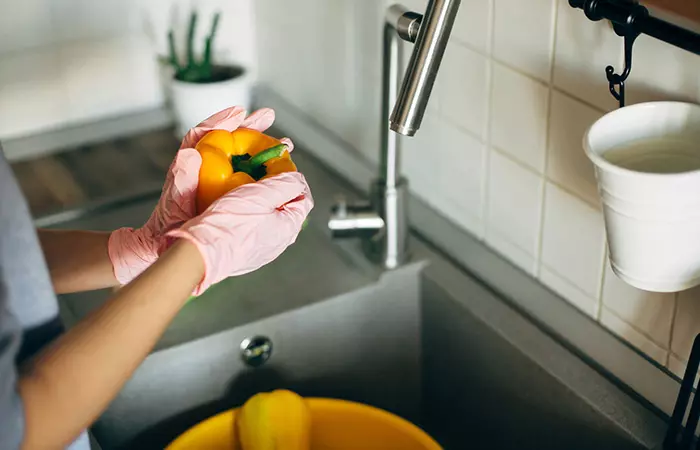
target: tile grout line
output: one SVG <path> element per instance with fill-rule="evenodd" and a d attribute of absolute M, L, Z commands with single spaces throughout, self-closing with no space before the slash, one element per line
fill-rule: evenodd
<path fill-rule="evenodd" d="M 606 280 L 606 263 L 608 256 L 607 240 L 605 236 L 605 232 L 604 230 L 603 243 L 603 255 L 601 263 L 599 279 L 599 284 L 597 289 L 596 308 L 597 308 L 596 321 L 600 323 L 602 318 L 603 300 L 604 285 Z"/>
<path fill-rule="evenodd" d="M 590 199 L 584 197 L 572 189 L 568 187 L 563 185 L 558 182 L 547 177 L 544 177 L 546 182 L 551 185 L 555 186 L 564 192 L 582 202 L 587 206 L 599 212 L 602 212 L 602 204 L 594 202 Z"/>
<path fill-rule="evenodd" d="M 345 59 L 344 63 L 349 67 L 356 67 L 360 66 L 357 59 L 358 47 L 354 38 L 353 33 L 355 31 L 353 26 L 356 22 L 358 13 L 357 7 L 357 3 L 353 3 L 344 5 L 345 12 L 350 16 L 350 20 L 343 21 L 345 26 L 344 33 L 343 33 L 346 38 L 345 47 Z M 360 79 L 359 77 L 351 77 L 347 84 L 350 88 L 344 89 L 345 99 L 346 104 L 351 104 L 353 109 L 358 106 L 356 102 L 357 98 L 357 85 Z"/>
<path fill-rule="evenodd" d="M 491 146 L 492 150 L 499 154 L 502 157 L 508 160 L 524 170 L 528 171 L 530 174 L 535 175 L 542 179 L 546 184 L 550 184 L 558 188 L 597 211 L 601 211 L 601 204 L 593 202 L 591 199 L 586 198 L 570 188 L 565 186 L 541 173 L 531 166 L 516 158 L 509 153 L 496 146 Z"/>
<path fill-rule="evenodd" d="M 562 274 L 556 269 L 552 267 L 545 263 L 541 263 L 539 267 L 545 269 L 550 272 L 569 287 L 575 290 L 590 300 L 595 300 L 593 296 L 586 292 L 581 288 Z M 569 304 L 574 304 L 565 295 L 557 294 L 561 297 Z M 552 288 L 546 285 L 550 290 L 556 291 Z M 595 317 L 588 316 L 592 319 Z"/>
<path fill-rule="evenodd" d="M 673 351 L 672 346 L 673 342 L 673 338 L 675 330 L 676 321 L 678 313 L 679 305 L 680 293 L 675 291 L 674 296 L 674 306 L 671 321 L 669 332 L 668 341 L 668 353 L 666 365 L 667 369 L 669 367 Z"/>
<path fill-rule="evenodd" d="M 598 211 L 601 211 L 601 205 L 589 198 L 583 196 L 574 190 L 561 184 L 557 181 L 550 178 L 533 167 L 519 159 L 516 158 L 511 154 L 494 145 L 490 144 L 488 139 L 482 139 L 475 133 L 454 122 L 450 117 L 442 114 L 438 114 L 440 118 L 446 122 L 449 126 L 453 127 L 475 139 L 481 143 L 488 146 L 492 151 L 496 151 L 501 156 L 516 164 L 521 168 L 539 177 L 545 182 L 553 185 Z M 545 160 L 548 155 L 549 139 L 547 136 L 545 146 Z M 549 130 L 549 123 L 547 127 Z"/>
<path fill-rule="evenodd" d="M 489 1 L 489 20 L 487 52 L 489 53 L 487 60 L 487 95 L 485 109 L 484 113 L 486 118 L 482 132 L 484 139 L 482 170 L 483 175 L 481 183 L 482 191 L 481 200 L 482 230 L 483 234 L 482 239 L 485 243 L 489 230 L 489 222 L 488 218 L 489 210 L 490 188 L 490 166 L 492 146 L 491 145 L 491 112 L 494 94 L 493 65 L 493 61 L 492 57 L 495 35 L 494 29 L 495 17 L 495 0 Z"/>
<path fill-rule="evenodd" d="M 546 176 L 541 171 L 529 164 L 522 160 L 517 158 L 510 152 L 508 152 L 500 147 L 492 144 L 491 148 L 505 158 L 534 175 L 540 178 L 544 178 Z M 546 141 L 545 144 L 546 147 Z"/>
<path fill-rule="evenodd" d="M 583 105 L 600 113 L 605 114 L 612 111 L 601 107 L 589 102 L 588 101 L 577 96 L 559 87 L 552 85 L 552 89 L 556 92 L 566 97 L 571 100 L 575 101 Z"/>
<path fill-rule="evenodd" d="M 554 70 L 554 58 L 552 58 L 552 64 L 550 78 L 549 82 L 525 72 L 517 67 L 492 55 L 486 53 L 471 45 L 456 39 L 454 44 L 465 48 L 486 58 L 491 60 L 495 63 L 504 67 L 539 84 L 547 86 L 556 91 L 591 108 L 604 113 L 611 111 L 612 110 L 590 102 L 584 98 L 578 96 L 574 93 L 568 91 L 554 84 L 553 76 Z M 559 8 L 558 2 L 555 2 L 555 10 Z M 556 18 L 555 20 L 555 27 L 556 25 Z"/>
<path fill-rule="evenodd" d="M 660 349 L 665 351 L 669 356 L 671 352 L 670 349 L 664 348 L 663 344 L 658 343 L 657 341 L 646 332 L 642 330 L 635 325 L 631 323 L 627 320 L 623 318 L 617 313 L 613 309 L 605 308 L 608 313 L 616 318 L 622 322 L 633 330 L 638 333 L 643 337 L 649 340 L 650 343 L 654 345 Z M 614 332 L 601 323 L 599 324 L 604 327 L 604 328 Z M 627 342 L 631 344 L 630 340 L 626 338 L 622 338 Z"/>
<path fill-rule="evenodd" d="M 494 56 L 492 51 L 493 47 L 493 38 L 491 38 L 489 44 L 489 48 L 487 52 L 485 52 L 473 46 L 458 39 L 454 39 L 454 44 L 462 47 L 488 59 L 492 60 L 496 63 L 517 73 L 518 74 L 523 76 L 542 85 L 546 85 L 547 81 L 524 71 L 521 69 L 501 59 Z M 491 9 L 495 12 L 495 8 L 492 3 Z M 494 29 L 491 34 L 495 34 Z M 492 22 L 492 29 L 493 27 L 493 20 Z"/>
<path fill-rule="evenodd" d="M 458 124 L 451 116 L 444 114 L 439 108 L 435 111 L 439 117 L 449 125 L 463 133 L 473 138 L 486 146 L 488 141 L 488 136 L 484 137 L 460 124 Z M 484 129 L 482 129 L 482 133 L 487 132 L 483 130 L 488 128 L 488 120 L 485 121 Z M 489 99 L 487 94 L 487 109 L 488 107 Z M 487 72 L 491 71 L 488 69 L 489 65 L 487 63 Z M 487 89 L 489 89 L 488 85 L 491 84 L 487 82 Z M 487 79 L 489 76 L 487 74 Z"/>
<path fill-rule="evenodd" d="M 547 103 L 545 112 L 546 116 L 544 157 L 543 172 L 540 176 L 541 180 L 540 191 L 540 209 L 538 231 L 536 241 L 535 264 L 535 275 L 537 279 L 541 279 L 542 265 L 542 257 L 544 237 L 544 225 L 546 214 L 547 172 L 547 167 L 549 163 L 549 158 L 551 142 L 550 136 L 551 126 L 551 115 L 553 94 L 552 89 L 555 62 L 558 8 L 558 1 L 552 0 L 552 6 L 551 29 L 550 35 L 549 58 L 550 65 L 549 70 L 549 79 L 547 85 Z"/>
<path fill-rule="evenodd" d="M 524 253 L 530 257 L 534 259 L 534 255 L 532 255 L 530 251 L 524 248 L 519 244 L 514 242 L 507 236 L 505 232 L 503 232 L 498 228 L 494 226 L 493 229 L 494 236 L 499 238 L 508 244 L 513 246 L 518 250 Z"/>

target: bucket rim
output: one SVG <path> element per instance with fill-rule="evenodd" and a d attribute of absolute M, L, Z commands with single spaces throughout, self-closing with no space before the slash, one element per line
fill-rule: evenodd
<path fill-rule="evenodd" d="M 698 119 L 698 127 L 700 127 L 700 104 L 680 101 L 650 101 L 627 106 L 609 112 L 605 114 L 588 127 L 582 139 L 583 148 L 587 156 L 597 169 L 607 173 L 624 176 L 630 176 L 648 179 L 665 179 L 674 178 L 678 179 L 698 177 L 700 174 L 700 169 L 677 173 L 663 173 L 643 172 L 625 168 L 612 163 L 607 160 L 599 153 L 590 148 L 590 135 L 606 122 L 614 119 L 619 116 L 634 110 L 655 109 L 662 107 L 671 108 L 683 108 L 689 110 L 689 114 L 696 115 Z"/>

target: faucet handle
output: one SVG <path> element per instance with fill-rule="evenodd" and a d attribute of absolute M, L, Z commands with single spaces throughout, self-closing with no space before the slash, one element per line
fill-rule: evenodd
<path fill-rule="evenodd" d="M 343 195 L 337 195 L 335 204 L 332 209 L 332 212 L 335 217 L 339 219 L 343 219 L 347 217 L 347 198 Z"/>
<path fill-rule="evenodd" d="M 376 233 L 384 227 L 384 221 L 368 202 L 360 202 L 349 205 L 344 196 L 337 196 L 335 205 L 333 205 L 330 218 L 329 217 L 328 226 L 334 237 L 345 237 L 358 236 L 364 234 L 372 234 Z"/>

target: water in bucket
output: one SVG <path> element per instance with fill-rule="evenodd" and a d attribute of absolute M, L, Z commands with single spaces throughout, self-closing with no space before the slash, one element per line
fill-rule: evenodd
<path fill-rule="evenodd" d="M 667 137 L 653 137 L 621 145 L 608 150 L 601 155 L 607 161 L 619 167 L 634 171 L 647 173 L 666 174 L 682 173 L 700 170 L 700 156 L 697 150 L 698 143 Z"/>

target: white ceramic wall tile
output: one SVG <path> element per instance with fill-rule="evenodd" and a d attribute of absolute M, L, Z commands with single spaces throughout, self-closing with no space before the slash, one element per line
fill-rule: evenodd
<path fill-rule="evenodd" d="M 15 137 L 23 136 L 56 127 L 61 125 L 63 120 L 62 113 L 65 107 L 63 88 L 57 55 L 53 49 L 38 50 L 33 50 L 4 55 L 0 67 L 0 140 Z"/>
<path fill-rule="evenodd" d="M 159 81 L 157 64 L 144 42 L 144 38 L 126 37 L 101 41 L 81 42 L 65 45 L 60 51 L 62 77 L 65 84 L 67 99 L 66 115 L 69 120 L 75 122 L 91 121 L 99 118 L 138 110 L 159 107 L 163 102 L 163 94 Z"/>
<path fill-rule="evenodd" d="M 687 365 L 687 360 L 680 358 L 672 353 L 669 356 L 668 364 L 667 366 L 669 370 L 681 379 L 683 379 Z"/>
<path fill-rule="evenodd" d="M 492 79 L 493 88 L 490 112 L 490 135 L 492 145 L 541 173 L 544 172 L 545 158 L 548 91 L 546 86 L 530 78 L 516 72 L 500 64 L 493 64 Z"/>
<path fill-rule="evenodd" d="M 483 167 L 486 155 L 485 145 L 475 138 L 453 126 L 443 123 L 439 130 L 439 155 L 434 152 L 430 153 L 434 165 L 435 183 L 444 197 L 479 219 L 483 219 L 483 182 L 485 175 Z"/>
<path fill-rule="evenodd" d="M 400 3 L 409 9 L 416 12 L 422 14 L 425 12 L 427 4 L 428 4 L 428 0 L 402 0 Z M 386 0 L 385 3 L 386 7 L 398 3 L 394 0 Z"/>
<path fill-rule="evenodd" d="M 598 314 L 599 302 L 593 297 L 580 290 L 569 281 L 564 278 L 559 274 L 541 265 L 539 269 L 539 278 L 541 282 L 563 298 L 572 305 L 591 317 L 596 318 Z"/>
<path fill-rule="evenodd" d="M 621 68 L 623 41 L 613 31 L 608 21 L 593 22 L 586 18 L 582 10 L 570 7 L 567 0 L 559 0 L 554 63 L 554 84 L 558 87 L 572 95 L 605 110 L 617 108 L 617 101 L 610 95 L 604 69 L 608 65 Z"/>
<path fill-rule="evenodd" d="M 682 380 L 684 378 L 687 367 L 688 361 L 675 355 L 672 352 L 669 357 L 667 368 L 679 378 Z M 697 374 L 694 381 L 694 386 L 697 390 L 698 386 L 698 382 L 700 381 L 700 374 Z"/>
<path fill-rule="evenodd" d="M 432 198 L 428 200 L 431 204 L 448 219 L 474 236 L 479 239 L 483 239 L 484 235 L 484 223 L 482 219 L 474 214 L 472 208 L 461 202 L 454 202 L 450 199 L 442 197 L 440 198 Z"/>
<path fill-rule="evenodd" d="M 627 102 L 630 104 L 649 101 L 668 100 L 695 101 L 697 92 L 700 87 L 700 57 L 645 35 L 641 35 L 634 43 L 634 66 L 626 85 Z"/>
<path fill-rule="evenodd" d="M 600 322 L 607 328 L 617 335 L 630 343 L 638 349 L 655 360 L 660 364 L 665 365 L 669 353 L 663 348 L 656 344 L 646 336 L 642 334 L 605 307 L 601 310 Z"/>
<path fill-rule="evenodd" d="M 494 34 L 493 53 L 494 57 L 524 72 L 545 82 L 549 82 L 551 73 L 552 45 L 554 21 L 555 0 L 495 0 L 494 15 Z"/>
<path fill-rule="evenodd" d="M 386 9 L 382 3 L 374 0 L 357 0 L 350 3 L 354 11 L 352 25 L 355 32 L 356 39 L 350 40 L 350 44 L 353 45 L 359 73 L 377 78 L 381 77 L 382 62 L 383 27 Z"/>
<path fill-rule="evenodd" d="M 381 100 L 380 94 L 381 90 L 380 81 L 374 77 L 365 75 L 358 75 L 355 86 L 355 108 L 347 111 L 353 115 L 349 120 L 352 127 L 347 134 L 350 143 L 372 162 L 378 163 L 381 145 L 380 138 L 380 127 L 383 122 L 380 118 Z M 414 138 L 420 138 L 430 133 L 426 125 L 427 119 Z"/>
<path fill-rule="evenodd" d="M 602 298 L 604 306 L 614 313 L 618 317 L 649 337 L 658 345 L 664 348 L 668 348 L 670 340 L 671 328 L 675 307 L 675 294 L 653 293 L 640 290 L 629 285 L 618 278 L 611 269 L 608 260 L 606 266 Z"/>
<path fill-rule="evenodd" d="M 433 95 L 439 95 L 440 113 L 459 126 L 484 139 L 486 132 L 486 114 L 488 103 L 488 76 L 489 64 L 487 58 L 459 44 L 452 43 L 448 45 L 441 68 L 442 72 L 437 83 Z"/>
<path fill-rule="evenodd" d="M 134 0 L 108 1 L 74 0 L 62 0 L 58 2 L 49 2 L 47 5 L 50 10 L 56 33 L 56 43 L 62 43 L 81 40 L 104 39 L 138 33 L 142 30 L 142 14 L 138 2 Z M 161 16 L 168 16 L 161 10 Z M 199 23 L 200 28 L 205 24 Z"/>
<path fill-rule="evenodd" d="M 272 88 L 280 95 L 304 111 L 306 98 L 303 91 L 304 73 L 309 71 L 295 70 L 280 70 L 280 68 L 299 66 L 299 61 L 306 61 L 306 43 L 312 36 L 314 30 L 310 30 L 303 21 L 305 16 L 304 1 L 295 6 L 301 9 L 298 14 L 291 14 L 294 4 L 277 0 L 260 0 L 256 5 L 256 36 L 259 50 L 258 55 L 258 62 L 260 69 L 261 82 Z M 289 21 L 286 26 L 282 23 L 284 18 Z M 288 33 L 288 29 L 294 29 L 295 33 Z"/>
<path fill-rule="evenodd" d="M 491 17 L 492 0 L 479 0 L 477 1 L 467 1 L 461 2 L 459 11 L 454 23 L 451 40 L 456 40 L 468 45 L 484 54 L 488 54 L 490 45 L 491 27 L 492 22 Z"/>
<path fill-rule="evenodd" d="M 483 221 L 481 217 L 481 184 L 482 176 L 479 169 L 482 159 L 481 144 L 453 127 L 445 124 L 434 116 L 426 115 L 421 128 L 413 138 L 402 138 L 402 173 L 408 180 L 412 192 L 447 218 L 478 238 L 483 238 Z M 460 161 L 452 170 L 445 170 L 443 164 L 433 171 L 426 171 L 425 158 L 436 159 L 437 152 L 442 152 L 448 142 L 455 146 L 455 153 L 449 156 L 443 153 L 440 155 L 448 162 Z M 465 174 L 466 180 L 460 180 L 460 172 Z M 440 173 L 439 178 L 434 173 Z"/>
<path fill-rule="evenodd" d="M 434 172 L 426 170 L 425 162 L 427 158 L 433 159 L 436 154 L 441 151 L 441 144 L 440 137 L 443 127 L 439 119 L 432 115 L 425 115 L 421 128 L 413 137 L 400 137 L 401 150 L 400 159 L 402 174 L 409 180 L 409 186 L 417 192 L 424 191 L 423 186 L 427 188 L 428 192 L 432 191 L 432 194 L 436 194 L 435 189 L 439 187 L 435 180 Z M 442 191 L 437 194 L 442 195 Z"/>
<path fill-rule="evenodd" d="M 603 115 L 603 113 L 555 90 L 552 93 L 549 133 L 549 149 L 547 159 L 547 174 L 548 178 L 574 192 L 594 204 L 599 204 L 599 199 L 595 176 L 594 167 L 585 154 L 582 143 L 583 137 L 590 125 Z"/>
<path fill-rule="evenodd" d="M 685 359 L 677 356 L 670 352 L 669 356 L 667 368 L 674 374 L 682 380 L 684 378 L 687 367 L 688 361 Z M 697 390 L 698 386 L 698 382 L 700 381 L 700 373 L 696 375 L 694 382 L 694 386 Z"/>
<path fill-rule="evenodd" d="M 513 244 L 508 240 L 502 236 L 499 232 L 492 229 L 486 223 L 486 235 L 485 240 L 487 244 L 512 263 L 527 273 L 532 276 L 536 276 L 536 260 L 532 255 L 521 248 Z"/>
<path fill-rule="evenodd" d="M 433 116 L 426 115 L 422 127 L 413 138 L 402 138 L 402 172 L 408 179 L 411 190 L 445 216 L 479 238 L 483 237 L 482 197 L 483 172 L 482 168 L 485 152 L 483 144 L 471 136 Z M 430 158 L 434 165 L 431 171 L 426 170 L 426 158 Z"/>
<path fill-rule="evenodd" d="M 402 175 L 407 178 L 410 191 L 428 205 L 438 208 L 434 201 L 436 196 L 441 194 L 436 192 L 436 187 L 433 179 L 426 171 L 421 157 L 427 152 L 436 150 L 433 146 L 437 143 L 429 139 L 427 131 L 432 130 L 431 124 L 424 122 L 423 131 L 412 138 L 402 138 L 401 171 Z"/>
<path fill-rule="evenodd" d="M 55 34 L 51 18 L 50 9 L 50 3 L 43 0 L 24 0 L 20 1 L 8 0 L 1 0 L 0 8 L 3 12 L 0 16 L 0 53 L 29 50 L 28 49 L 49 44 L 53 41 Z"/>
<path fill-rule="evenodd" d="M 346 59 L 352 50 L 345 46 L 348 38 L 345 31 L 352 25 L 328 19 L 335 12 L 345 13 L 345 2 L 330 2 L 302 1 L 294 3 L 266 0 L 265 5 L 270 10 L 268 15 L 257 15 L 257 28 L 261 43 L 259 55 L 263 74 L 263 80 L 298 108 L 343 138 L 347 138 L 351 124 L 347 119 L 348 109 L 346 104 L 347 80 L 355 73 L 347 67 Z M 345 16 L 336 14 L 336 18 Z M 289 34 L 290 29 L 296 30 Z"/>
<path fill-rule="evenodd" d="M 312 84 L 307 91 L 312 100 L 313 110 L 318 112 L 314 117 L 331 130 L 337 133 L 347 141 L 355 132 L 355 122 L 358 110 L 362 111 L 354 93 L 359 75 L 356 71 L 359 64 L 354 49 L 359 31 L 349 20 L 338 24 L 333 23 L 335 18 L 352 16 L 354 7 L 351 2 L 323 2 L 323 8 L 319 7 L 316 13 L 322 15 L 321 23 L 314 24 L 317 35 L 314 40 L 315 66 L 324 68 L 316 73 L 307 75 Z M 320 39 L 317 36 L 332 36 L 337 35 L 335 43 Z"/>
<path fill-rule="evenodd" d="M 700 332 L 700 288 L 694 288 L 679 293 L 677 299 L 677 308 L 673 328 L 673 334 L 671 344 L 671 348 L 674 353 L 684 358 L 688 358 L 695 338 Z"/>
<path fill-rule="evenodd" d="M 499 235 L 519 248 L 532 258 L 536 255 L 539 238 L 542 204 L 542 192 L 544 181 L 542 177 L 496 151 L 491 151 L 489 161 L 488 186 L 487 195 L 487 237 L 493 233 Z"/>
<path fill-rule="evenodd" d="M 544 221 L 542 235 L 542 249 L 541 262 L 551 271 L 560 275 L 593 299 L 598 297 L 603 271 L 604 241 L 604 227 L 601 213 L 578 198 L 550 183 L 546 183 Z"/>

